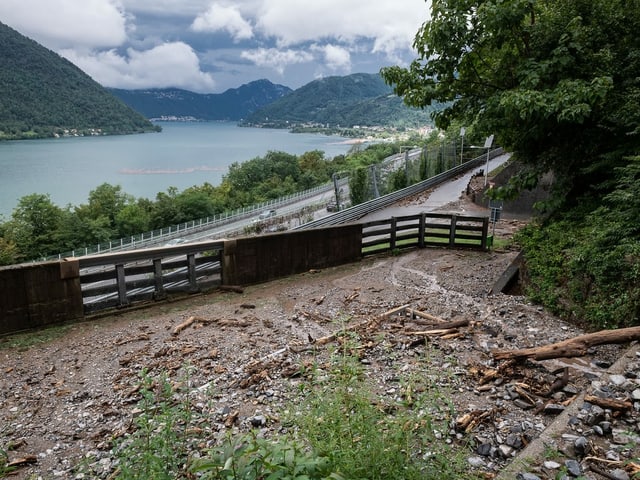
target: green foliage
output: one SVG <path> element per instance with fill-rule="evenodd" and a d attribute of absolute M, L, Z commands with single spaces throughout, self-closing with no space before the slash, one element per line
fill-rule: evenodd
<path fill-rule="evenodd" d="M 392 478 L 400 480 L 423 479 L 456 479 L 475 478 L 468 470 L 464 457 L 464 449 L 454 452 L 448 445 L 437 438 L 440 432 L 448 430 L 447 421 L 452 413 L 444 393 L 426 384 L 424 371 L 413 379 L 404 379 L 403 392 L 403 402 L 388 403 L 384 398 L 379 397 L 367 383 L 361 364 L 350 352 L 357 350 L 358 338 L 342 338 L 342 350 L 333 355 L 329 372 L 320 369 L 309 387 L 310 391 L 302 410 L 293 420 L 318 456 L 327 457 L 336 470 L 349 479 L 385 480 Z"/>
<path fill-rule="evenodd" d="M 133 133 L 158 130 L 144 117 L 122 103 L 70 62 L 5 25 L 0 22 L 0 91 L 4 92 L 0 97 L 0 139 L 21 139 L 49 137 L 73 133 L 82 134 L 110 134 Z"/>
<path fill-rule="evenodd" d="M 137 406 L 140 412 L 135 419 L 135 431 L 129 436 L 124 438 L 115 448 L 115 454 L 119 461 L 117 475 L 110 478 L 126 480 L 169 479 L 185 477 L 185 470 L 189 455 L 187 431 L 192 415 L 187 394 L 182 403 L 175 403 L 174 398 L 174 389 L 165 374 L 154 379 L 144 370 L 141 374 L 140 400 Z"/>
<path fill-rule="evenodd" d="M 401 126 L 416 126 L 431 124 L 430 110 L 414 109 L 404 105 L 400 99 L 391 95 L 391 90 L 378 75 L 358 73 L 342 77 L 329 77 L 313 81 L 308 84 L 257 110 L 253 114 L 249 115 L 244 123 L 248 125 L 258 125 L 282 128 L 290 128 L 296 124 L 322 126 L 322 128 L 384 125 Z"/>
<path fill-rule="evenodd" d="M 222 446 L 215 448 L 204 458 L 195 460 L 191 472 L 199 475 L 202 480 L 260 480 L 264 479 L 277 480 L 343 480 L 344 476 L 332 471 L 331 465 L 326 457 L 320 457 L 308 452 L 307 448 L 300 442 L 283 438 L 273 441 L 257 437 L 254 432 L 234 438 L 229 436 Z"/>
<path fill-rule="evenodd" d="M 495 134 L 497 143 L 529 166 L 528 177 L 536 179 L 540 174 L 552 169 L 557 178 L 558 194 L 561 198 L 574 198 L 605 184 L 614 168 L 624 164 L 624 156 L 637 154 L 639 149 L 640 99 L 640 40 L 636 33 L 640 27 L 640 3 L 617 0 L 562 0 L 558 1 L 468 2 L 464 0 L 433 0 L 430 18 L 417 33 L 414 44 L 420 56 L 407 68 L 391 67 L 382 69 L 382 76 L 409 105 L 420 107 L 443 101 L 447 106 L 435 115 L 437 125 L 446 129 L 454 120 L 473 127 L 477 133 Z"/>
<path fill-rule="evenodd" d="M 518 234 L 517 241 L 525 248 L 527 272 L 529 277 L 527 292 L 534 300 L 543 304 L 564 317 L 586 323 L 593 328 L 614 328 L 640 324 L 640 227 L 637 220 L 640 213 L 640 157 L 630 158 L 627 166 L 616 170 L 617 187 L 599 203 L 584 197 L 576 202 L 577 206 L 567 212 L 555 215 L 540 225 L 531 225 Z"/>
<path fill-rule="evenodd" d="M 0 448 L 0 478 L 4 478 L 10 474 L 15 471 L 15 467 L 8 466 L 9 462 L 8 456 L 6 451 Z"/>

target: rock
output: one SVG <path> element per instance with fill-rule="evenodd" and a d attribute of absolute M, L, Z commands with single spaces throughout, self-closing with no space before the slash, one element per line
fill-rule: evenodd
<path fill-rule="evenodd" d="M 542 479 L 538 476 L 534 474 L 530 473 L 518 473 L 516 477 L 517 480 L 540 480 Z"/>
<path fill-rule="evenodd" d="M 565 468 L 566 466 L 568 472 L 575 477 L 579 477 L 582 473 L 582 469 L 578 461 L 571 459 L 569 459 L 565 461 Z"/>
<path fill-rule="evenodd" d="M 589 442 L 586 437 L 582 436 L 578 438 L 577 438 L 574 443 L 574 449 L 576 453 L 576 455 L 583 456 L 587 454 L 590 448 L 589 443 Z"/>
<path fill-rule="evenodd" d="M 617 468 L 608 473 L 611 475 L 613 480 L 630 480 L 630 478 L 628 474 L 625 470 Z"/>

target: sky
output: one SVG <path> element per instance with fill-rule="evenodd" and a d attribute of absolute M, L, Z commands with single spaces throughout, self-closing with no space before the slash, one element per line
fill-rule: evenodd
<path fill-rule="evenodd" d="M 429 15 L 429 0 L 105 0 L 0 0 L 0 21 L 68 59 L 103 86 L 128 89 L 177 87 L 200 93 L 219 93 L 262 78 L 295 89 L 318 78 L 355 73 L 377 73 L 381 67 L 395 65 L 407 66 L 417 55 L 412 47 L 414 37 Z"/>

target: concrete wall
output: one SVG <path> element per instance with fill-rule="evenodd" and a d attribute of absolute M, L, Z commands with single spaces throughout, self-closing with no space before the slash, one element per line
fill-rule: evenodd
<path fill-rule="evenodd" d="M 41 327 L 84 318 L 79 273 L 78 261 L 61 261 L 19 265 L 0 268 L 0 334 Z"/>
<path fill-rule="evenodd" d="M 223 253 L 222 285 L 246 285 L 260 283 L 310 270 L 339 265 L 355 261 L 361 258 L 362 228 L 359 224 L 335 226 L 310 230 L 292 231 L 254 237 L 240 238 L 226 241 Z"/>
<path fill-rule="evenodd" d="M 361 258 L 362 226 L 357 224 L 336 226 L 304 231 L 293 231 L 225 241 L 223 254 L 222 285 L 247 285 L 260 283 L 302 272 L 353 262 Z M 84 319 L 81 287 L 79 273 L 79 261 L 48 262 L 0 267 L 0 335 Z"/>

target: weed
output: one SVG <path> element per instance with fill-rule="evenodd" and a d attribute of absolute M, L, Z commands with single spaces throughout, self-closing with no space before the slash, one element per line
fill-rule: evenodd
<path fill-rule="evenodd" d="M 341 480 L 345 478 L 332 470 L 330 462 L 326 457 L 318 456 L 308 451 L 301 442 L 291 439 L 280 438 L 273 441 L 260 438 L 254 432 L 238 437 L 228 436 L 225 442 L 222 446 L 213 449 L 206 458 L 195 460 L 191 472 L 199 474 L 198 478 L 205 480 L 259 480 L 267 478 L 273 480 Z"/>
<path fill-rule="evenodd" d="M 119 470 L 116 479 L 175 479 L 184 474 L 189 457 L 189 443 L 186 432 L 190 423 L 192 414 L 188 395 L 183 395 L 184 400 L 179 403 L 175 402 L 173 388 L 166 374 L 162 374 L 156 379 L 150 377 L 147 371 L 143 370 L 141 377 L 140 400 L 137 405 L 139 413 L 134 422 L 136 428 L 133 433 L 116 445 L 115 453 L 118 460 Z"/>
<path fill-rule="evenodd" d="M 9 466 L 9 461 L 7 452 L 0 447 L 0 478 L 4 478 L 8 475 L 16 469 Z"/>
<path fill-rule="evenodd" d="M 317 454 L 328 458 L 338 471 L 347 478 L 372 480 L 393 478 L 406 480 L 419 479 L 458 479 L 469 478 L 463 459 L 455 454 L 440 438 L 442 431 L 447 431 L 447 418 L 450 414 L 441 408 L 447 404 L 429 388 L 416 388 L 409 384 L 404 387 L 404 403 L 387 403 L 373 394 L 364 382 L 362 368 L 357 359 L 347 354 L 350 347 L 343 342 L 342 355 L 333 355 L 333 362 L 329 381 L 315 382 L 303 408 L 295 420 L 299 427 L 300 434 L 306 439 Z"/>

